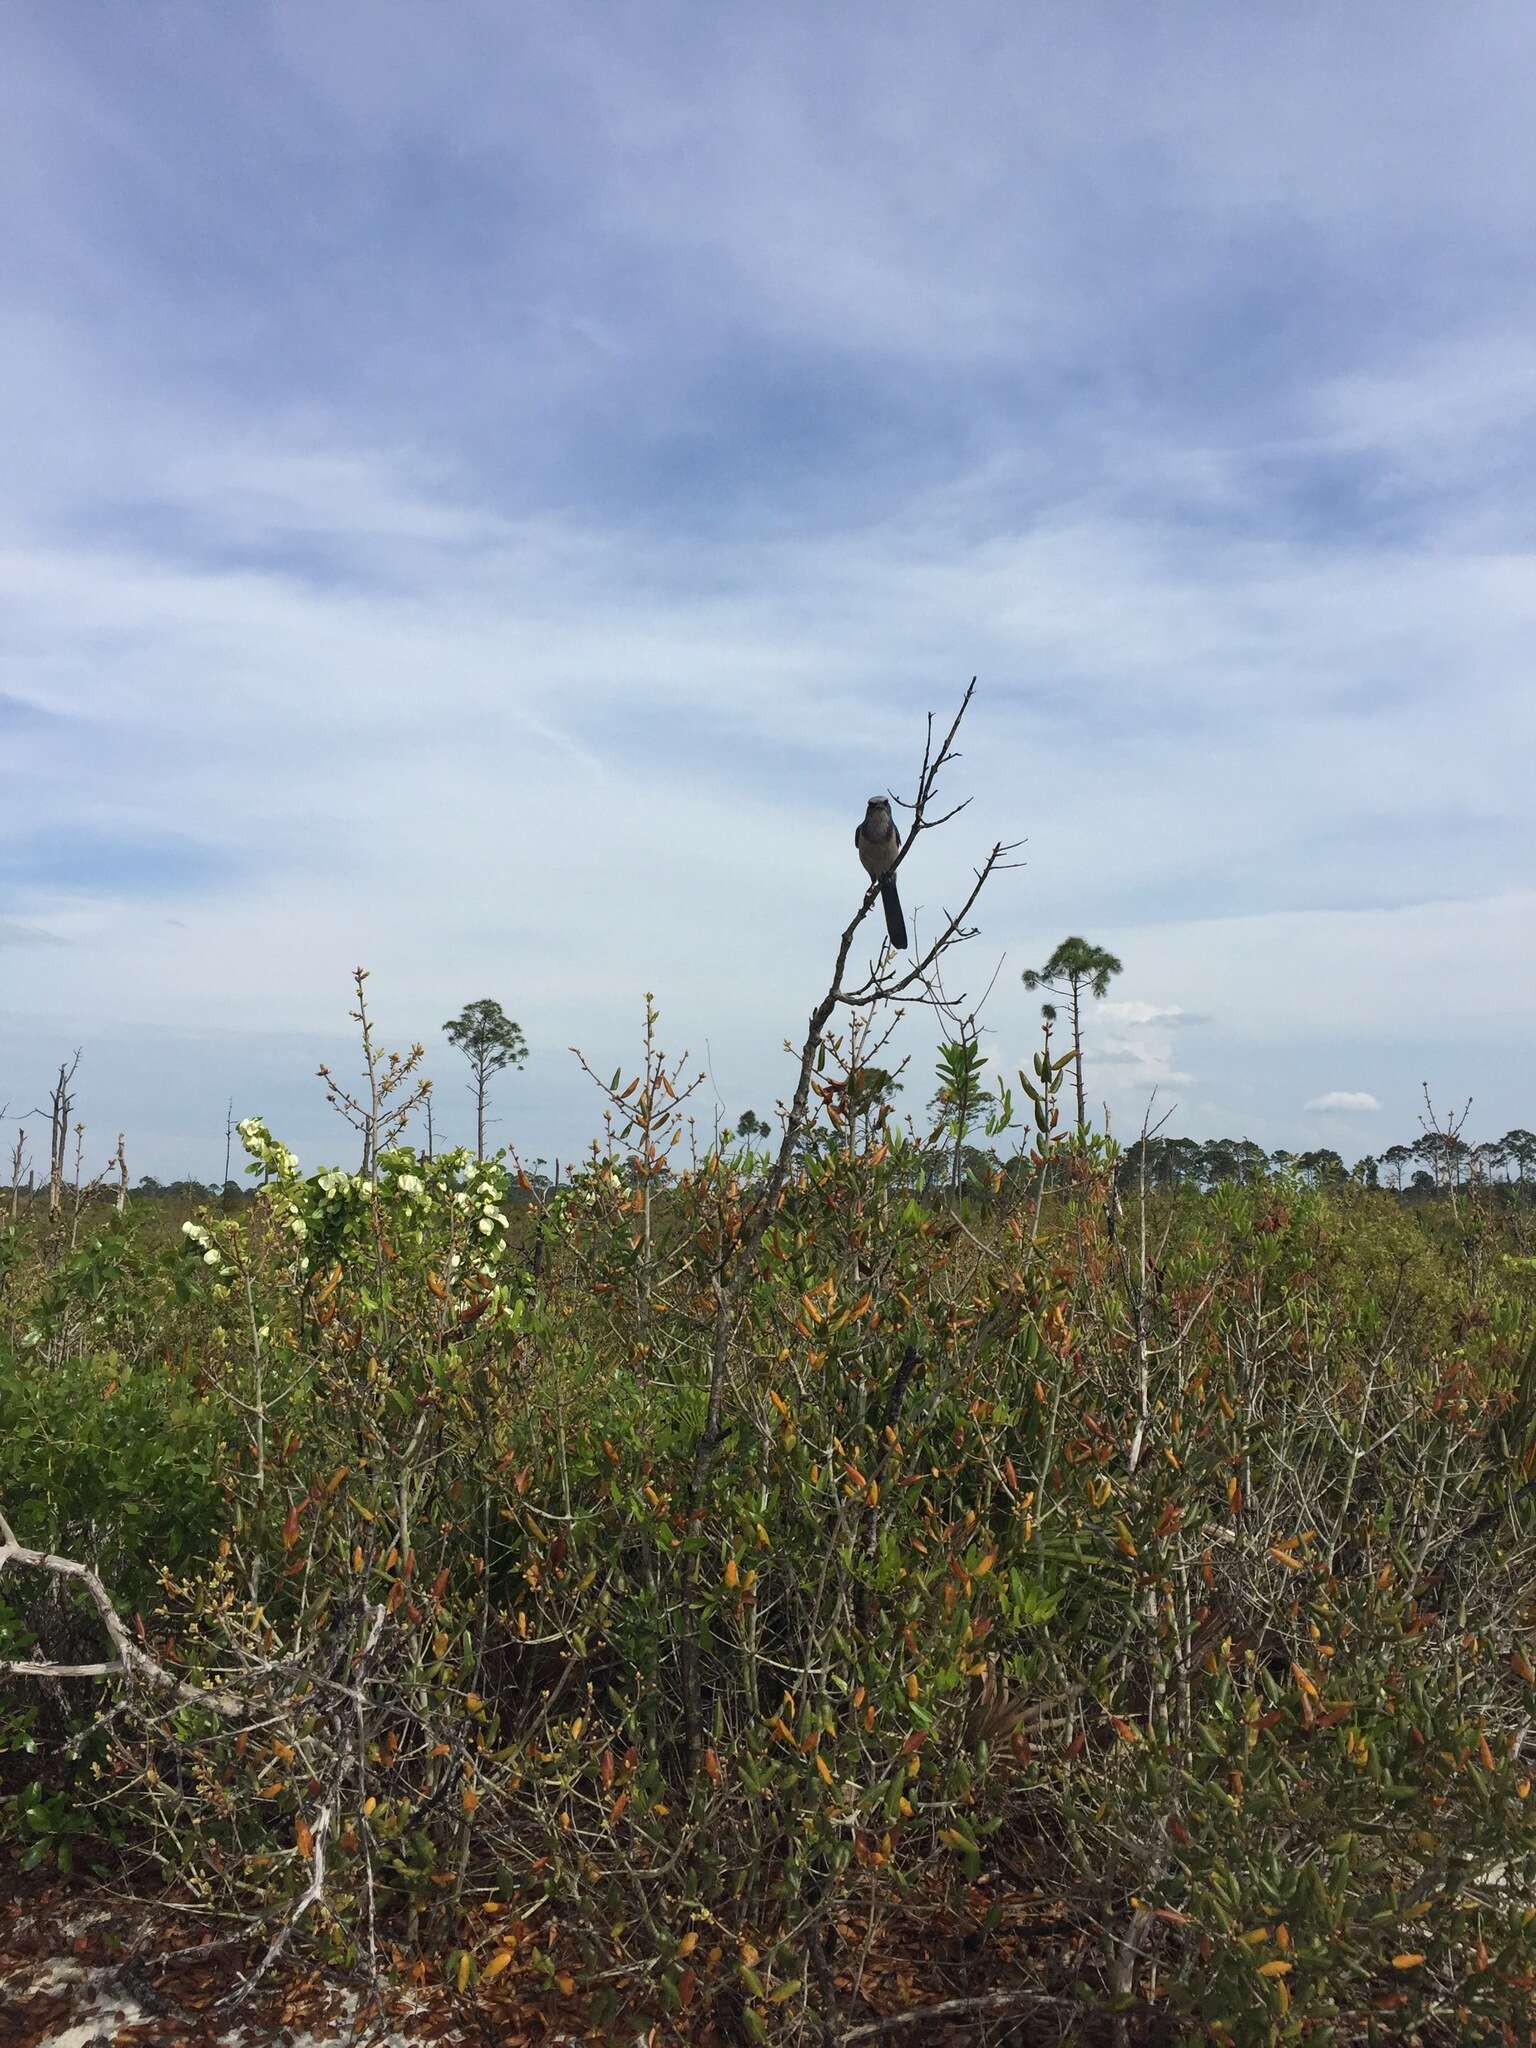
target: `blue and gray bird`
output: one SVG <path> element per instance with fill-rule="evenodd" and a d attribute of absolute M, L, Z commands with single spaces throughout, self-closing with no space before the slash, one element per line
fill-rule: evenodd
<path fill-rule="evenodd" d="M 896 950 L 906 950 L 908 943 L 907 930 L 894 876 L 891 871 L 896 862 L 902 842 L 887 798 L 870 798 L 864 819 L 856 829 L 855 843 L 862 865 L 871 878 L 879 881 L 890 943 Z"/>

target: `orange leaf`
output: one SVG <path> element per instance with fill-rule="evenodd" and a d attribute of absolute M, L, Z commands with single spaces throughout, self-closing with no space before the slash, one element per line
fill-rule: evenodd
<path fill-rule="evenodd" d="M 486 1965 L 482 1973 L 482 1982 L 491 1982 L 505 1970 L 513 1959 L 513 1950 L 503 1949 L 497 1952 Z"/>
<path fill-rule="evenodd" d="M 1293 1966 L 1289 1961 L 1277 1958 L 1266 1962 L 1258 1967 L 1258 1974 L 1263 1977 L 1281 1977 L 1290 1972 Z"/>
<path fill-rule="evenodd" d="M 1419 1966 L 1424 1962 L 1425 1956 L 1423 1952 L 1406 1952 L 1395 1955 L 1392 1959 L 1392 1966 L 1397 1969 L 1404 1970 Z"/>
<path fill-rule="evenodd" d="M 312 1832 L 303 1817 L 299 1815 L 295 1824 L 295 1838 L 300 1852 L 307 1860 L 312 1858 L 314 1846 Z"/>

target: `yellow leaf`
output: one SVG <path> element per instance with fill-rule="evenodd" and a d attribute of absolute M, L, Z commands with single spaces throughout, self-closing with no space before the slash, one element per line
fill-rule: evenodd
<path fill-rule="evenodd" d="M 1289 1961 L 1280 1958 L 1276 1958 L 1259 1965 L 1258 1974 L 1264 1977 L 1280 1977 L 1290 1972 L 1293 1966 Z"/>
<path fill-rule="evenodd" d="M 913 1672 L 906 1675 L 905 1686 L 906 1695 L 910 1701 L 919 1698 L 920 1687 L 917 1675 Z"/>
<path fill-rule="evenodd" d="M 739 1583 L 739 1571 L 736 1559 L 732 1557 L 726 1561 L 724 1576 L 724 1583 L 728 1589 L 735 1590 Z"/>
<path fill-rule="evenodd" d="M 1278 1546 L 1270 1546 L 1269 1555 L 1289 1570 L 1298 1571 L 1302 1569 L 1301 1561 Z"/>
<path fill-rule="evenodd" d="M 482 1981 L 487 1983 L 492 1981 L 507 1968 L 513 1959 L 514 1950 L 502 1949 L 497 1952 L 486 1965 L 482 1973 Z"/>
<path fill-rule="evenodd" d="M 825 1761 L 818 1752 L 815 1758 L 816 1767 L 820 1776 L 825 1784 L 830 1787 L 833 1781 L 832 1774 Z"/>
<path fill-rule="evenodd" d="M 1392 1966 L 1397 1969 L 1404 1970 L 1419 1966 L 1425 1961 L 1425 1955 L 1421 1952 L 1405 1952 L 1395 1955 L 1392 1959 Z"/>
<path fill-rule="evenodd" d="M 676 1953 L 679 1958 L 684 1958 L 690 1955 L 697 1946 L 699 1938 L 697 1930 L 690 1930 L 681 1937 Z"/>
<path fill-rule="evenodd" d="M 984 1576 L 991 1572 L 995 1564 L 997 1554 L 995 1549 L 986 1554 L 974 1567 L 974 1576 L 979 1577 Z"/>
<path fill-rule="evenodd" d="M 457 1989 L 461 1994 L 466 1989 L 472 1965 L 472 1960 L 468 1951 L 463 1951 L 460 1956 L 455 1979 Z"/>
<path fill-rule="evenodd" d="M 569 1973 L 561 1972 L 556 1975 L 555 1981 L 558 1988 L 563 1994 L 569 1996 L 575 1989 L 574 1979 Z"/>

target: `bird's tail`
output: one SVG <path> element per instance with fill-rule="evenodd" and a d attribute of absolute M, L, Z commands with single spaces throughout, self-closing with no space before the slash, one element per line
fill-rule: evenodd
<path fill-rule="evenodd" d="M 890 943 L 897 951 L 905 951 L 908 945 L 908 935 L 895 879 L 887 875 L 881 882 L 881 892 Z"/>

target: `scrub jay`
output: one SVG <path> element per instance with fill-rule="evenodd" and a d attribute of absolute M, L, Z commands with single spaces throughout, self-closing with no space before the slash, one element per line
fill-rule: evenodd
<path fill-rule="evenodd" d="M 890 872 L 896 861 L 901 844 L 901 838 L 887 799 L 878 797 L 869 800 L 865 817 L 855 831 L 855 845 L 864 868 L 871 878 L 879 881 L 890 943 L 896 950 L 906 950 L 908 943 L 907 930 L 895 880 Z"/>

